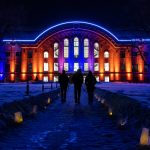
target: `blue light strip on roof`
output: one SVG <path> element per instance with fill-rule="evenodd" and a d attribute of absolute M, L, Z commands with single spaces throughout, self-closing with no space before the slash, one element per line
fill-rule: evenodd
<path fill-rule="evenodd" d="M 75 23 L 86 24 L 94 26 L 99 28 L 110 34 L 115 39 L 119 42 L 130 42 L 141 41 L 140 39 L 125 39 L 119 40 L 113 33 L 102 27 L 98 25 L 92 23 L 79 21 L 73 21 L 69 22 L 66 22 L 55 25 L 47 29 L 41 33 L 33 40 L 10 40 L 4 39 L 3 42 L 14 42 L 12 41 L 17 42 L 34 42 L 45 33 L 50 30 L 56 27 L 67 24 Z M 149 41 L 150 41 L 150 39 L 142 39 L 142 41 Z"/>

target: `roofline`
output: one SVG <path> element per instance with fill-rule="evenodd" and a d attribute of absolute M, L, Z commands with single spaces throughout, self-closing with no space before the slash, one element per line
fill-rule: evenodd
<path fill-rule="evenodd" d="M 68 24 L 72 24 L 76 23 L 77 25 L 77 23 L 91 25 L 100 29 L 104 31 L 113 37 L 116 41 L 121 42 L 150 42 L 150 39 L 118 39 L 117 36 L 116 36 L 111 32 L 105 28 L 96 24 L 90 23 L 91 22 L 77 21 L 72 21 L 68 22 L 65 22 L 57 24 L 48 28 L 42 32 L 34 39 L 30 40 L 26 39 L 21 39 L 15 40 L 5 39 L 1 41 L 6 42 L 34 42 L 36 41 L 43 35 L 47 32 L 59 26 Z"/>

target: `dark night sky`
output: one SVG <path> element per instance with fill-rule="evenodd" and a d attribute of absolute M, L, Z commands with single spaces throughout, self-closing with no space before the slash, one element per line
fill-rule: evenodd
<path fill-rule="evenodd" d="M 149 19 L 150 10 L 149 12 L 150 5 L 150 0 L 97 0 L 12 0 L 1 0 L 4 1 L 9 1 L 9 3 L 16 2 L 19 4 L 23 5 L 26 12 L 27 12 L 26 23 L 24 26 L 23 31 L 34 32 L 39 32 L 43 31 L 49 27 L 57 24 L 60 23 L 68 21 L 82 21 L 91 22 L 95 24 L 97 24 L 111 31 L 115 34 L 115 32 L 120 34 L 119 31 L 123 29 L 128 30 L 132 25 L 132 21 L 136 13 L 144 10 L 145 9 L 141 6 L 142 5 L 137 3 L 140 1 L 143 5 L 143 1 L 147 1 L 149 4 L 148 11 L 149 11 L 148 17 Z M 136 4 L 139 8 L 137 11 L 135 5 Z M 122 32 L 126 32 L 127 31 L 120 31 Z M 131 28 L 134 29 L 134 26 Z M 137 14 L 136 17 L 138 16 Z"/>
<path fill-rule="evenodd" d="M 71 21 L 75 20 L 86 21 L 98 24 L 107 28 L 114 28 L 120 24 L 118 21 L 120 14 L 119 12 L 121 12 L 124 6 L 128 0 L 126 0 L 123 2 L 119 0 L 52 0 L 44 0 L 40 1 L 36 0 L 23 0 L 21 1 L 25 8 L 28 12 L 28 25 L 30 26 L 34 26 L 44 28 L 48 27 L 55 24 L 67 21 Z"/>

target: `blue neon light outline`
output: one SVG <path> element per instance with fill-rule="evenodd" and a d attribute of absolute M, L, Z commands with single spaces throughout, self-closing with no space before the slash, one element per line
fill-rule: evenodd
<path fill-rule="evenodd" d="M 18 42 L 34 42 L 45 33 L 50 30 L 56 27 L 67 24 L 75 23 L 86 24 L 94 26 L 99 28 L 110 34 L 115 39 L 119 42 L 131 42 L 140 41 L 140 39 L 123 39 L 119 40 L 113 33 L 106 29 L 100 26 L 89 22 L 77 21 L 69 21 L 71 22 L 66 22 L 55 25 L 45 30 L 41 33 L 33 40 L 10 40 L 4 39 L 3 42 L 13 42 L 11 41 Z M 142 41 L 150 41 L 150 39 L 142 39 Z"/>

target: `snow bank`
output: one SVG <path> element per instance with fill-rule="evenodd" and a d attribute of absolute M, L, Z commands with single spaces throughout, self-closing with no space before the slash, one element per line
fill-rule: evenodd
<path fill-rule="evenodd" d="M 115 114 L 122 118 L 122 119 L 126 119 L 129 124 L 132 124 L 133 127 L 139 129 L 143 128 L 141 127 L 145 127 L 149 128 L 150 126 L 150 109 L 148 109 L 148 107 L 141 105 L 141 103 L 139 101 L 132 98 L 128 97 L 124 95 L 119 95 L 118 93 L 114 93 L 107 90 L 96 88 L 95 93 L 94 93 L 96 98 L 99 99 L 100 102 L 104 102 L 104 105 L 112 109 L 113 114 Z"/>
<path fill-rule="evenodd" d="M 126 83 L 111 83 L 101 82 L 100 84 L 96 84 L 97 89 L 98 88 L 107 90 L 117 94 L 129 97 L 134 99 L 141 103 L 142 106 L 145 106 L 149 108 L 150 110 L 150 84 L 142 84 L 138 83 L 140 84 Z"/>
<path fill-rule="evenodd" d="M 33 115 L 34 115 L 33 109 L 35 105 L 38 109 L 45 109 L 48 104 L 47 100 L 48 100 L 49 97 L 51 102 L 58 98 L 60 95 L 60 88 L 58 88 L 58 89 L 50 91 L 51 92 L 43 93 L 37 96 L 33 96 L 27 99 L 24 99 L 17 101 L 16 100 L 10 103 L 5 102 L 0 108 L 0 128 L 1 130 L 10 126 L 15 123 L 14 113 L 19 112 L 21 112 L 23 116 L 23 118 L 26 117 Z"/>
<path fill-rule="evenodd" d="M 0 86 L 0 106 L 2 106 L 5 102 L 10 103 L 8 102 L 13 102 L 14 100 L 19 101 L 17 100 L 24 99 L 26 96 L 26 89 L 27 83 L 1 83 Z M 39 84 L 35 84 L 29 83 L 29 96 L 35 96 L 40 94 L 43 93 L 42 89 L 42 85 L 41 83 Z M 44 92 L 47 92 L 51 91 L 51 83 L 45 83 L 44 86 Z M 58 89 L 56 87 L 56 83 L 53 83 L 52 86 L 52 90 L 54 89 Z M 57 87 L 61 87 L 60 86 L 57 82 Z"/>

